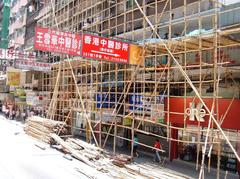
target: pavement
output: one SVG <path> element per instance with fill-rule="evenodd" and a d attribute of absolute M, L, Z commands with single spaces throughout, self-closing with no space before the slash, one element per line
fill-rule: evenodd
<path fill-rule="evenodd" d="M 191 162 L 184 161 L 179 159 L 174 160 L 170 163 L 169 159 L 166 159 L 164 165 L 161 165 L 158 163 L 153 162 L 154 153 L 149 153 L 141 150 L 137 152 L 141 153 L 140 154 L 140 156 L 134 158 L 134 162 L 135 162 L 141 165 L 149 166 L 151 167 L 150 171 L 162 170 L 167 172 L 172 171 L 177 172 L 175 173 L 180 173 L 185 177 L 191 179 L 198 179 L 199 177 L 199 170 L 196 170 L 196 164 Z M 220 170 L 220 179 L 240 179 L 239 174 L 235 173 L 229 171 L 227 172 L 223 170 Z M 216 179 L 217 177 L 217 170 L 218 169 L 210 167 L 210 172 L 208 172 L 206 167 L 205 165 L 204 175 L 205 179 Z M 126 150 L 118 149 L 117 152 L 119 153 L 123 153 L 127 155 L 130 155 L 130 151 Z"/>
<path fill-rule="evenodd" d="M 135 162 L 140 164 L 144 163 L 146 165 L 152 166 L 152 169 L 155 170 L 165 170 L 174 171 L 178 173 L 180 173 L 190 179 L 195 179 L 199 178 L 199 170 L 196 170 L 196 164 L 194 163 L 188 162 L 178 159 L 174 160 L 171 162 L 167 159 L 166 159 L 164 164 L 163 165 L 153 162 L 153 157 L 151 157 L 144 152 L 141 153 L 141 150 L 140 152 L 140 156 L 134 159 Z M 240 179 L 240 178 L 237 173 L 222 171 L 224 170 L 220 170 L 220 179 Z M 205 166 L 204 175 L 205 173 L 204 178 L 207 179 L 216 179 L 217 177 L 217 169 L 215 168 L 211 168 L 209 173 L 206 168 Z"/>
<path fill-rule="evenodd" d="M 53 149 L 49 147 L 49 145 L 39 142 L 32 138 L 26 135 L 23 130 L 23 124 L 15 121 L 6 120 L 4 117 L 0 116 L 0 139 L 1 143 L 0 148 L 0 179 L 80 179 L 90 178 L 84 174 L 91 170 L 91 174 L 93 175 L 100 176 L 97 178 L 109 178 L 105 176 L 100 177 L 103 174 L 78 161 L 74 159 L 70 160 L 66 157 L 64 159 L 64 154 Z"/>

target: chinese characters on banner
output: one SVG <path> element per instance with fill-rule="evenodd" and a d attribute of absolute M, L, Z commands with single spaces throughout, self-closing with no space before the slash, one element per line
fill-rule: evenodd
<path fill-rule="evenodd" d="M 48 63 L 38 62 L 31 60 L 16 60 L 15 64 L 16 68 L 28 70 L 42 71 L 46 71 L 46 72 L 51 70 L 51 64 Z"/>
<path fill-rule="evenodd" d="M 82 50 L 82 56 L 86 58 L 96 59 L 103 60 L 111 61 L 112 62 L 123 63 L 127 64 L 128 63 L 129 55 L 129 43 L 113 40 L 101 37 L 85 34 L 83 35 Z"/>
<path fill-rule="evenodd" d="M 75 56 L 80 56 L 81 54 L 81 40 L 82 36 L 78 34 L 76 34 L 60 31 L 56 30 L 52 30 L 47 28 L 36 27 L 35 38 L 34 48 L 38 50 L 45 51 L 47 51 L 59 53 L 63 53 Z"/>
<path fill-rule="evenodd" d="M 47 28 L 36 27 L 35 42 L 34 46 L 37 50 L 53 52 L 66 54 L 76 56 L 80 56 L 91 59 L 102 60 L 119 63 L 137 65 L 144 65 L 144 61 L 145 51 L 143 47 L 125 42 L 110 39 L 89 34 L 81 34 L 83 35 L 77 34 L 69 33 L 56 30 L 52 30 Z"/>
<path fill-rule="evenodd" d="M 36 58 L 36 53 L 34 52 L 29 52 L 21 51 L 10 49 L 0 49 L 0 59 L 5 59 L 9 60 L 18 59 L 31 60 L 35 60 Z"/>
<path fill-rule="evenodd" d="M 148 94 L 138 95 L 134 94 L 136 95 L 130 95 L 129 98 L 129 104 L 130 102 L 129 110 L 131 111 L 135 110 L 135 112 L 140 113 L 144 112 L 142 111 L 148 112 L 152 119 L 156 120 L 156 118 L 159 119 L 164 119 L 164 112 L 165 96 L 163 95 L 159 95 L 154 97 Z"/>

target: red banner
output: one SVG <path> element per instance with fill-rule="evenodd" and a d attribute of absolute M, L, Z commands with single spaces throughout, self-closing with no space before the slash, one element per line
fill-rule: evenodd
<path fill-rule="evenodd" d="M 101 60 L 105 60 L 113 62 L 122 63 L 127 64 L 129 60 L 129 48 L 130 44 L 125 42 L 118 41 L 105 38 L 91 35 L 87 34 L 83 34 L 82 52 L 82 56 L 86 58 L 96 59 Z"/>
<path fill-rule="evenodd" d="M 81 54 L 81 40 L 82 36 L 80 34 L 76 34 L 65 32 L 60 31 L 56 30 L 52 30 L 47 28 L 36 27 L 35 38 L 34 48 L 38 50 L 45 51 L 60 53 L 63 53 L 75 56 L 80 56 Z"/>
<path fill-rule="evenodd" d="M 169 104 L 170 112 L 169 120 L 171 123 L 180 124 L 184 125 L 184 118 L 186 115 L 186 124 L 190 125 L 194 125 L 197 126 L 198 124 L 198 120 L 195 114 L 193 117 L 194 117 L 194 121 L 190 120 L 190 116 L 188 115 L 188 111 L 189 110 L 185 109 L 184 102 L 186 99 L 186 108 L 190 108 L 191 111 L 194 112 L 194 110 L 198 110 L 197 114 L 201 114 L 203 109 L 206 111 L 204 107 L 199 107 L 198 104 L 200 103 L 199 99 L 195 99 L 190 97 L 185 99 L 182 97 L 172 97 L 174 98 L 169 98 Z M 221 117 L 225 116 L 225 118 L 220 126 L 225 129 L 235 129 L 240 130 L 240 121 L 238 115 L 239 108 L 240 104 L 240 99 L 235 99 L 232 103 L 230 99 L 218 99 L 219 108 L 218 106 L 219 117 L 221 118 Z M 206 112 L 206 114 L 202 116 L 204 120 L 205 121 L 200 121 L 200 125 L 206 127 L 208 126 L 209 114 Z M 203 98 L 203 99 L 205 103 L 208 107 L 211 110 L 213 102 L 213 98 Z M 193 102 L 195 103 L 195 107 L 193 108 L 190 107 L 190 103 L 194 103 Z M 165 115 L 165 121 L 167 121 L 167 115 Z M 231 103 L 231 107 L 228 110 L 228 108 Z M 214 115 L 216 118 L 216 112 L 215 110 L 215 115 Z"/>

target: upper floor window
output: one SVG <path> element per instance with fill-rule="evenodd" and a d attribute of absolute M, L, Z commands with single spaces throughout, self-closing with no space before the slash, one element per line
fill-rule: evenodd
<path fill-rule="evenodd" d="M 134 0 L 127 0 L 126 5 L 127 10 L 128 9 L 132 8 L 135 3 Z"/>

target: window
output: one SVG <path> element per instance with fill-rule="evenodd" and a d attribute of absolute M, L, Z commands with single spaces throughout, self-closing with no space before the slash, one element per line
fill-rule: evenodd
<path fill-rule="evenodd" d="M 134 4 L 134 0 L 128 0 L 126 3 L 126 8 L 128 9 L 132 8 Z"/>
<path fill-rule="evenodd" d="M 26 72 L 26 84 L 32 83 L 32 73 L 30 72 Z"/>

